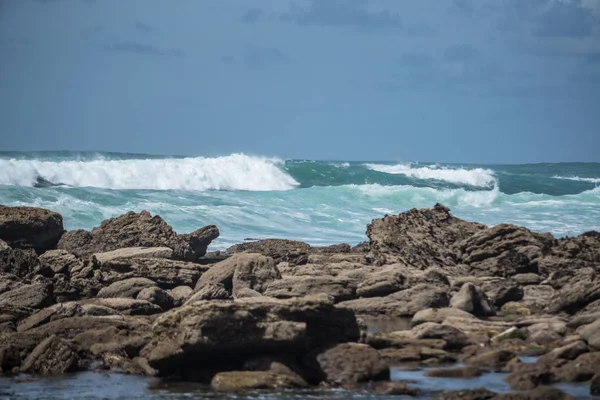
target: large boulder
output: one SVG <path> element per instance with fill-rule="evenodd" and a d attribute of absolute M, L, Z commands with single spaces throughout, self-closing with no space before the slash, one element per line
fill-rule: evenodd
<path fill-rule="evenodd" d="M 129 212 L 121 216 L 103 221 L 100 226 L 94 228 L 91 232 L 79 231 L 69 232 L 63 236 L 58 244 L 58 248 L 70 251 L 79 256 L 111 251 L 118 249 L 133 247 L 167 247 L 173 249 L 173 258 L 185 260 L 194 261 L 206 254 L 207 246 L 220 235 L 216 226 L 209 225 L 189 234 L 178 235 L 159 215 L 152 216 L 147 210 L 139 213 Z"/>
<path fill-rule="evenodd" d="M 142 353 L 148 360 L 151 366 L 164 374 L 185 367 L 187 362 L 195 362 L 200 359 L 205 360 L 207 365 L 218 362 L 231 364 L 247 357 L 275 352 L 304 355 L 313 350 L 343 342 L 359 340 L 359 327 L 352 312 L 336 308 L 327 296 L 314 296 L 301 299 L 279 300 L 262 297 L 250 298 L 238 301 L 202 301 L 169 311 L 158 317 L 153 327 L 152 340 Z"/>
<path fill-rule="evenodd" d="M 0 204 L 0 238 L 13 248 L 34 249 L 39 255 L 45 251 L 56 248 L 58 242 L 64 232 L 62 215 L 42 208 L 26 207 L 7 207 Z"/>
<path fill-rule="evenodd" d="M 468 265 L 473 275 L 497 276 L 506 277 L 521 273 L 539 273 L 538 262 L 543 255 L 548 252 L 554 242 L 554 238 L 549 234 L 542 234 L 534 233 L 525 228 L 513 225 L 501 224 L 491 228 L 479 231 L 466 240 L 460 245 L 461 257 L 462 262 Z"/>
<path fill-rule="evenodd" d="M 344 343 L 331 348 L 322 353 L 317 356 L 317 361 L 323 373 L 323 380 L 331 384 L 349 384 L 366 381 L 381 380 L 389 380 L 389 368 L 387 364 L 376 350 L 369 345 L 356 343 Z"/>
<path fill-rule="evenodd" d="M 66 342 L 55 335 L 52 335 L 40 343 L 24 361 L 21 367 L 22 372 L 44 375 L 53 375 L 76 371 L 79 366 L 79 358 L 76 352 Z"/>
<path fill-rule="evenodd" d="M 406 212 L 374 220 L 368 225 L 366 234 L 369 238 L 367 259 L 374 263 L 381 265 L 399 262 L 422 269 L 434 266 L 445 267 L 454 266 L 458 263 L 457 252 L 458 248 L 457 244 L 485 228 L 483 225 L 462 220 L 451 215 L 449 208 L 437 203 L 432 209 L 412 209 Z"/>

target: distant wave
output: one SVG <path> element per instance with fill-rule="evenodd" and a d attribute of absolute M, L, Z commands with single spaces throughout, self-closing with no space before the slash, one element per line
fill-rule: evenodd
<path fill-rule="evenodd" d="M 559 179 L 568 180 L 584 182 L 596 183 L 600 183 L 600 178 L 591 178 L 575 176 L 569 176 L 571 177 L 563 176 L 555 176 L 552 178 Z"/>
<path fill-rule="evenodd" d="M 280 168 L 284 161 L 278 159 L 250 156 L 242 154 L 233 154 L 229 156 L 210 158 L 150 159 L 137 159 L 115 160 L 98 159 L 82 161 L 74 160 L 52 161 L 29 159 L 0 159 L 0 185 L 35 186 L 41 181 L 77 187 L 93 187 L 111 189 L 195 190 L 231 190 L 264 191 L 289 190 L 298 186 L 298 182 Z"/>
<path fill-rule="evenodd" d="M 429 167 L 414 167 L 409 164 L 386 165 L 380 164 L 365 164 L 366 167 L 372 170 L 389 174 L 398 174 L 407 176 L 413 178 L 428 180 L 437 180 L 449 182 L 457 184 L 465 184 L 480 187 L 492 187 L 496 182 L 493 171 L 489 169 L 478 168 L 470 169 L 458 168 L 460 169 L 454 169 L 443 167 L 427 166 Z"/>

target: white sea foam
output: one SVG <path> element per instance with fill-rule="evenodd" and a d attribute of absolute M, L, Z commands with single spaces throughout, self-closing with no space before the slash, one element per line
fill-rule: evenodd
<path fill-rule="evenodd" d="M 496 184 L 496 180 L 492 170 L 480 168 L 468 169 L 461 168 L 455 169 L 444 167 L 431 166 L 423 167 L 414 167 L 410 164 L 385 165 L 383 164 L 365 164 L 366 167 L 372 170 L 389 174 L 399 174 L 414 178 L 428 180 L 437 180 L 460 184 L 465 184 L 480 187 L 488 187 Z"/>
<path fill-rule="evenodd" d="M 33 186 L 38 178 L 42 177 L 50 182 L 63 184 L 75 187 L 93 187 L 111 189 L 200 190 L 236 190 L 259 191 L 286 190 L 292 189 L 299 184 L 278 166 L 283 162 L 277 159 L 249 156 L 242 154 L 234 154 L 229 156 L 210 158 L 149 159 L 112 160 L 63 161 L 19 160 L 0 160 L 0 185 Z"/>
<path fill-rule="evenodd" d="M 591 178 L 575 176 L 569 176 L 571 177 L 563 176 L 555 176 L 552 178 L 559 179 L 568 180 L 585 182 L 596 183 L 600 183 L 600 178 Z"/>

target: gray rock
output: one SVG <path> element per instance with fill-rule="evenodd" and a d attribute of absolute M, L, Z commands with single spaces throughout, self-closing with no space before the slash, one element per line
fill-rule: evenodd
<path fill-rule="evenodd" d="M 109 286 L 104 288 L 99 291 L 97 296 L 100 298 L 135 298 L 143 289 L 156 286 L 155 282 L 146 278 L 129 278 L 114 283 Z"/>
<path fill-rule="evenodd" d="M 453 296 L 450 302 L 450 306 L 472 314 L 476 316 L 482 317 L 495 315 L 495 312 L 486 295 L 482 293 L 471 283 L 465 283 L 457 294 Z"/>
<path fill-rule="evenodd" d="M 10 306 L 20 308 L 27 308 L 38 309 L 46 307 L 52 304 L 52 286 L 44 284 L 35 284 L 31 285 L 25 285 L 1 294 L 0 295 L 0 310 L 5 306 Z"/>
<path fill-rule="evenodd" d="M 136 298 L 138 300 L 142 300 L 147 301 L 153 304 L 157 305 L 166 311 L 174 307 L 174 301 L 170 294 L 166 291 L 157 287 L 146 287 L 139 292 Z"/>

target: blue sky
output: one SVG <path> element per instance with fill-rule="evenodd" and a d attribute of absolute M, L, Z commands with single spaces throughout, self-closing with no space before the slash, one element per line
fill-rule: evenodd
<path fill-rule="evenodd" d="M 253 0 L 0 0 L 0 150 L 88 150 L 193 155 L 221 155 L 237 152 L 294 158 L 325 159 L 508 163 L 554 161 L 600 161 L 600 0 Z"/>

